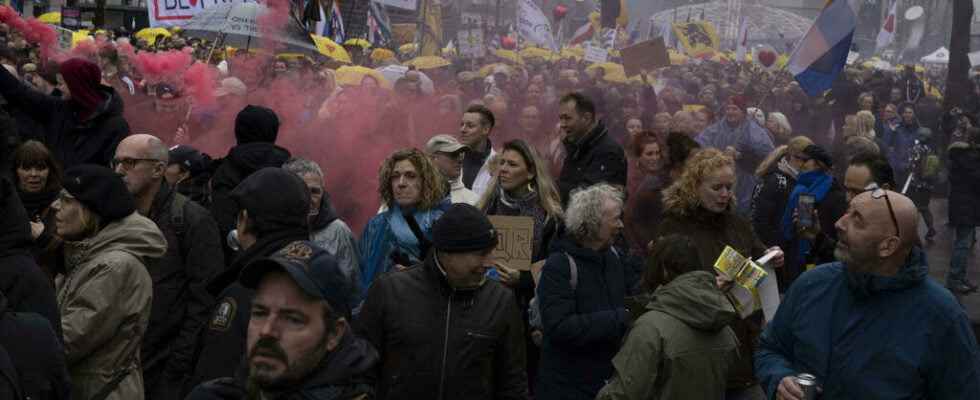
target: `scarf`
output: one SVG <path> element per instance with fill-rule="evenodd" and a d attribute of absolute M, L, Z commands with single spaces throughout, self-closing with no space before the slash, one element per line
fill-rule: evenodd
<path fill-rule="evenodd" d="M 33 220 L 41 216 L 41 214 L 47 210 L 57 197 L 60 192 L 60 188 L 49 191 L 44 191 L 33 193 L 24 192 L 18 189 L 18 193 L 29 218 Z"/>
<path fill-rule="evenodd" d="M 422 211 L 408 212 L 406 216 L 404 212 L 396 202 L 392 202 L 392 209 L 388 211 L 386 216 L 391 230 L 395 237 L 395 245 L 398 250 L 409 256 L 416 262 L 421 261 L 425 256 L 421 251 L 420 242 L 409 226 L 406 217 L 408 217 L 414 218 L 426 240 L 431 241 L 431 229 L 435 222 L 445 211 L 443 207 L 438 206 L 428 210 Z"/>
<path fill-rule="evenodd" d="M 311 215 L 310 228 L 312 232 L 317 232 L 325 228 L 338 218 L 337 212 L 330 201 L 330 195 L 324 190 L 319 209 L 315 215 Z"/>
<path fill-rule="evenodd" d="M 782 220 L 782 225 L 783 235 L 785 239 L 790 240 L 796 236 L 795 225 L 793 222 L 793 215 L 798 205 L 800 195 L 805 193 L 813 195 L 816 199 L 816 203 L 820 203 L 825 197 L 829 191 L 832 181 L 832 177 L 826 173 L 818 170 L 800 174 L 797 179 L 797 183 L 790 195 Z M 805 260 L 811 248 L 812 244 L 809 240 L 799 239 L 799 260 Z"/>

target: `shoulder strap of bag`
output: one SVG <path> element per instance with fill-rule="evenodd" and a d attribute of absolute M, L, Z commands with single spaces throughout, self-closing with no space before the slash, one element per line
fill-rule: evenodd
<path fill-rule="evenodd" d="M 420 259 L 425 259 L 431 246 L 431 242 L 425 237 L 420 228 L 413 214 L 403 214 L 404 218 L 413 234 L 419 242 L 420 255 Z"/>

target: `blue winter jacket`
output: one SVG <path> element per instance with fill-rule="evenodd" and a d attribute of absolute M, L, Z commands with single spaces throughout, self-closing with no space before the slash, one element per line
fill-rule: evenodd
<path fill-rule="evenodd" d="M 772 400 L 783 377 L 802 373 L 812 373 L 823 389 L 823 399 L 936 399 L 953 400 L 980 399 L 980 350 L 966 314 L 949 292 L 927 276 L 925 253 L 915 248 L 906 267 L 894 277 L 875 276 L 859 290 L 852 290 L 845 266 L 841 263 L 825 264 L 802 275 L 791 287 L 773 320 L 763 333 L 755 359 L 756 375 Z"/>

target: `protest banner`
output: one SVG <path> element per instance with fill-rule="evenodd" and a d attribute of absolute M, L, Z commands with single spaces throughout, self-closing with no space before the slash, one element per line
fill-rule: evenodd
<path fill-rule="evenodd" d="M 603 63 L 607 62 L 608 58 L 608 51 L 598 46 L 589 45 L 586 46 L 584 58 L 586 62 L 593 63 Z"/>
<path fill-rule="evenodd" d="M 493 253 L 495 260 L 502 262 L 510 268 L 526 271 L 531 269 L 531 263 L 533 240 L 533 219 L 529 217 L 488 216 L 497 231 L 498 235 L 498 244 Z"/>
<path fill-rule="evenodd" d="M 209 8 L 234 3 L 241 3 L 248 2 L 248 0 L 148 0 L 146 3 L 148 14 L 150 27 L 162 27 L 181 26 L 192 18 L 197 14 Z"/>
<path fill-rule="evenodd" d="M 639 75 L 646 71 L 652 71 L 658 68 L 670 66 L 670 62 L 664 41 L 662 36 L 654 39 L 636 44 L 622 49 L 623 65 L 627 77 L 631 77 Z"/>

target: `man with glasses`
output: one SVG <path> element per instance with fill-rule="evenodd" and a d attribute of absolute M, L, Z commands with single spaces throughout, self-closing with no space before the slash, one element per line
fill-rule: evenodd
<path fill-rule="evenodd" d="M 153 284 L 152 308 L 149 324 L 142 345 L 141 357 L 144 377 L 144 385 L 147 399 L 183 399 L 182 387 L 194 367 L 198 333 L 207 319 L 214 300 L 207 292 L 206 285 L 211 278 L 224 269 L 224 259 L 216 222 L 206 209 L 174 190 L 164 179 L 170 152 L 160 139 L 146 134 L 128 136 L 120 143 L 111 162 L 112 168 L 122 179 L 135 201 L 137 211 L 154 222 L 167 239 L 167 253 L 147 265 Z"/>
<path fill-rule="evenodd" d="M 468 150 L 468 146 L 461 144 L 455 137 L 448 135 L 436 135 L 427 142 L 426 153 L 442 175 L 449 183 L 451 199 L 452 203 L 464 203 L 475 206 L 479 200 L 478 195 L 465 187 L 461 180 L 463 158 Z"/>
<path fill-rule="evenodd" d="M 755 359 L 756 373 L 771 399 L 804 400 L 804 394 L 794 378 L 801 373 L 814 374 L 823 399 L 897 399 L 901 398 L 980 399 L 980 350 L 966 314 L 950 293 L 928 276 L 926 256 L 919 246 L 917 213 L 913 202 L 901 194 L 880 189 L 859 193 L 850 203 L 847 212 L 836 224 L 838 240 L 835 252 L 838 262 L 820 266 L 803 274 L 787 293 L 774 318 L 763 333 Z"/>

